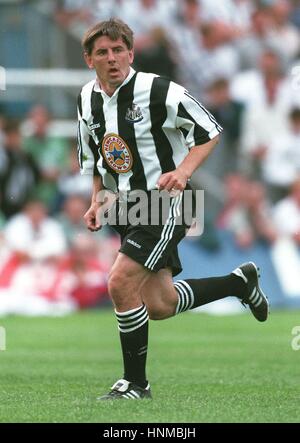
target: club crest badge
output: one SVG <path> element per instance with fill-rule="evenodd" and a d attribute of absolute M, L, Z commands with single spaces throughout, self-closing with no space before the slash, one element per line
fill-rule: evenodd
<path fill-rule="evenodd" d="M 105 160 L 110 167 L 116 172 L 121 174 L 130 171 L 132 167 L 133 161 L 132 154 L 129 148 L 123 139 L 119 135 L 112 133 L 108 133 L 104 138 L 102 144 L 102 154 Z"/>
<path fill-rule="evenodd" d="M 126 115 L 125 118 L 126 121 L 133 124 L 134 123 L 141 122 L 139 121 L 143 120 L 143 114 L 140 107 L 137 104 L 133 103 L 132 102 L 132 107 L 127 109 Z"/>

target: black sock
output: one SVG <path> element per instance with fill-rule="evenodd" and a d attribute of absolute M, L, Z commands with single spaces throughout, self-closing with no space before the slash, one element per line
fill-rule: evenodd
<path fill-rule="evenodd" d="M 148 383 L 146 379 L 146 363 L 148 343 L 148 329 L 149 319 L 145 304 L 140 307 L 126 312 L 120 313 L 116 312 L 120 334 L 120 338 L 123 356 L 124 370 L 124 379 L 135 383 L 143 388 L 147 386 Z"/>
<path fill-rule="evenodd" d="M 178 294 L 178 303 L 176 311 L 176 314 L 187 310 L 192 309 L 229 296 L 236 296 L 242 299 L 247 289 L 244 280 L 240 277 L 232 273 L 227 276 L 198 279 L 194 279 L 180 280 L 173 283 Z"/>

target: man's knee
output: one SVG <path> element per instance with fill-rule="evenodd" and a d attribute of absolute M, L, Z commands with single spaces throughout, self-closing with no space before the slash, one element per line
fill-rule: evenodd
<path fill-rule="evenodd" d="M 108 281 L 108 290 L 111 295 L 122 293 L 126 292 L 126 288 L 128 285 L 128 276 L 120 273 L 116 270 L 116 271 L 110 274 Z"/>
<path fill-rule="evenodd" d="M 126 266 L 121 265 L 113 267 L 113 268 L 109 276 L 108 285 L 108 291 L 111 298 L 115 305 L 117 310 L 131 309 L 141 304 L 141 299 L 140 295 L 139 290 L 141 283 L 142 276 L 135 270 L 130 265 Z"/>
<path fill-rule="evenodd" d="M 108 281 L 108 290 L 109 294 L 113 301 L 117 309 L 123 308 L 123 306 L 127 305 L 131 300 L 133 295 L 132 292 L 132 283 L 127 275 L 123 273 L 119 273 L 116 271 L 111 274 Z"/>

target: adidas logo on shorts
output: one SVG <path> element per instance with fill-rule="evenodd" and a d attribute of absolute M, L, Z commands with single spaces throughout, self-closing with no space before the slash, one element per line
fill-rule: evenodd
<path fill-rule="evenodd" d="M 127 239 L 127 242 L 131 244 L 135 247 L 139 249 L 141 248 L 141 245 L 140 245 L 134 241 L 130 239 Z"/>

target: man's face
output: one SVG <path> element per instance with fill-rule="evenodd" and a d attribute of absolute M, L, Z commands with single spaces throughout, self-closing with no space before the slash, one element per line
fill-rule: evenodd
<path fill-rule="evenodd" d="M 120 39 L 114 41 L 106 36 L 101 36 L 95 40 L 91 55 L 85 54 L 85 59 L 88 66 L 95 69 L 101 84 L 105 85 L 107 84 L 111 87 L 116 88 L 123 82 L 129 73 L 131 63 L 133 62 L 133 50 L 129 50 L 121 37 Z"/>

